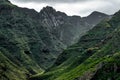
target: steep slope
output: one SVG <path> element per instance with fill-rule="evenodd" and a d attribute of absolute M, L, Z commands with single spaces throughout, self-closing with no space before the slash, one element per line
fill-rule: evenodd
<path fill-rule="evenodd" d="M 68 16 L 64 13 L 55 10 L 51 7 L 48 7 L 48 6 L 42 9 L 39 13 L 34 10 L 25 8 L 21 8 L 16 6 L 12 4 L 8 1 L 6 0 L 2 0 L 0 6 L 1 14 L 0 12 L 1 24 L 1 35 L 2 35 L 9 39 L 15 44 L 19 45 L 19 47 L 21 47 L 24 53 L 28 54 L 31 53 L 29 56 L 42 67 L 45 68 L 49 67 L 55 60 L 56 58 L 62 50 L 73 43 L 77 41 L 80 36 L 81 36 L 93 26 L 88 26 L 86 22 L 82 21 L 82 19 L 78 16 Z M 1 44 L 3 44 L 2 42 Z M 74 26 L 75 25 L 77 26 Z M 3 34 L 4 33 L 6 34 Z"/>
<path fill-rule="evenodd" d="M 9 2 L 0 3 L 0 24 L 1 22 L 0 27 L 0 79 L 3 80 L 22 80 L 26 80 L 27 77 L 32 74 L 33 74 L 44 71 L 41 68 L 34 59 L 31 58 L 29 48 L 27 43 L 27 39 L 28 39 L 27 35 L 25 35 L 25 33 L 27 34 L 28 32 L 28 28 L 30 23 L 27 17 L 24 17 L 25 14 L 22 11 L 20 14 L 19 8 L 13 5 L 8 1 Z M 31 34 L 30 32 L 28 35 Z M 29 29 L 31 29 L 30 27 Z M 26 28 L 26 32 L 25 30 Z"/>
<path fill-rule="evenodd" d="M 39 21 L 38 20 L 38 15 L 39 15 L 36 11 L 25 8 L 20 8 L 11 4 L 9 1 L 6 1 L 2 0 L 5 2 L 1 2 L 0 5 L 0 27 L 0 52 L 1 50 L 0 57 L 0 79 L 8 80 L 26 80 L 27 77 L 32 74 L 43 72 L 44 71 L 40 68 L 42 67 L 43 69 L 50 66 L 52 62 L 55 58 L 50 52 L 49 54 L 49 50 L 47 50 L 46 46 L 50 47 L 49 48 L 53 48 L 58 42 L 60 43 L 59 46 L 63 45 L 63 44 L 56 40 L 52 39 L 52 35 L 42 26 L 41 26 Z M 64 48 L 64 46 L 60 47 L 63 48 Z M 52 50 L 54 49 L 50 49 Z M 50 61 L 51 59 L 51 63 Z M 57 49 L 56 50 L 57 52 Z"/>
<path fill-rule="evenodd" d="M 93 26 L 91 26 L 87 25 L 83 20 L 82 22 L 82 18 L 78 16 L 67 16 L 65 13 L 57 11 L 51 7 L 47 6 L 48 7 L 45 7 L 40 11 L 39 16 L 40 14 L 40 19 L 42 23 L 47 29 L 50 33 L 51 33 L 64 44 L 68 46 L 71 45 L 71 44 L 76 42 L 80 36 L 81 36 Z"/>
<path fill-rule="evenodd" d="M 94 26 L 100 22 L 102 20 L 109 17 L 110 18 L 112 17 L 107 15 L 107 14 L 96 11 L 93 12 L 89 15 L 87 17 L 83 17 L 83 21 L 84 20 L 89 24 Z"/>
<path fill-rule="evenodd" d="M 119 60 L 120 50 L 120 42 L 119 44 L 120 36 L 119 37 L 120 30 L 120 11 L 116 13 L 111 20 L 105 20 L 100 23 L 91 30 L 79 40 L 79 42 L 65 50 L 58 58 L 54 65 L 43 74 L 41 75 L 37 74 L 37 75 L 31 77 L 30 80 L 68 80 L 118 80 L 120 79 L 119 75 L 120 75 L 119 69 L 120 65 L 119 63 L 120 59 Z"/>
<path fill-rule="evenodd" d="M 51 7 L 46 7 L 42 9 L 39 13 L 32 9 L 22 8 L 16 6 L 12 4 L 7 0 L 0 0 L 0 79 L 9 80 L 25 80 L 31 75 L 33 75 L 37 73 L 43 73 L 45 69 L 48 69 L 54 62 L 57 58 L 58 56 L 65 48 L 78 40 L 79 37 L 86 33 L 86 31 L 87 31 L 93 27 L 89 25 L 85 22 L 78 16 L 68 16 L 64 13 L 57 11 L 56 11 Z"/>
<path fill-rule="evenodd" d="M 93 12 L 92 14 L 85 18 L 81 18 L 80 16 L 67 16 L 65 13 L 57 11 L 51 7 L 47 6 L 48 7 L 45 7 L 41 10 L 39 16 L 40 14 L 40 19 L 43 24 L 48 30 L 49 31 L 59 39 L 60 41 L 69 46 L 74 43 L 78 41 L 80 37 L 84 35 L 86 32 L 92 28 L 102 20 L 106 18 L 109 18 L 109 15 L 104 14 L 99 12 L 95 13 L 97 12 Z M 100 16 L 102 17 L 97 17 Z M 93 22 L 95 23 L 92 23 Z"/>

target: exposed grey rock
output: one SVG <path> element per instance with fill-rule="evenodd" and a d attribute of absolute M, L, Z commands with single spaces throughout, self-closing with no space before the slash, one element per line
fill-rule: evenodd
<path fill-rule="evenodd" d="M 68 16 L 64 13 L 59 11 L 57 11 L 51 7 L 48 6 L 43 8 L 39 13 L 32 9 L 22 8 L 16 6 L 11 4 L 9 1 L 4 1 L 8 3 L 3 5 L 1 3 L 0 8 L 1 11 L 0 16 L 1 22 L 0 27 L 1 35 L 6 36 L 8 36 L 5 38 L 12 40 L 13 44 L 17 44 L 16 45 L 18 48 L 19 55 L 18 54 L 14 56 L 20 57 L 18 56 L 22 54 L 20 52 L 22 49 L 24 53 L 24 51 L 26 51 L 30 52 L 29 57 L 34 61 L 40 66 L 44 68 L 48 68 L 49 67 L 53 64 L 57 57 L 63 50 L 64 49 L 69 46 L 76 42 L 82 36 L 89 30 L 94 27 L 79 16 Z M 13 49 L 7 47 L 3 47 L 9 50 L 7 51 L 11 51 Z M 97 21 L 97 19 L 96 19 L 92 21 Z M 6 33 L 7 34 L 2 34 L 2 33 Z M 8 44 L 11 45 L 11 42 Z M 0 43 L 3 44 L 3 42 Z M 44 51 L 47 50 L 49 51 Z M 16 53 L 15 51 L 14 54 Z M 97 18 L 99 18 L 98 16 Z M 13 47 L 15 47 L 14 45 Z"/>

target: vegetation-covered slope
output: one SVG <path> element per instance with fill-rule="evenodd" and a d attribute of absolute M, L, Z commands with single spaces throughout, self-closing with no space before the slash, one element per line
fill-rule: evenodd
<path fill-rule="evenodd" d="M 93 26 L 84 21 L 81 17 L 77 16 L 68 16 L 64 13 L 55 10 L 51 7 L 46 7 L 42 9 L 39 13 L 32 9 L 22 8 L 19 7 L 14 5 L 7 0 L 0 0 L 0 80 L 25 80 L 29 78 L 30 76 L 38 73 L 42 73 L 53 64 L 57 57 L 65 48 L 78 40 L 78 38 L 85 34 L 88 30 L 92 28 Z M 109 17 L 107 14 L 104 18 Z M 97 19 L 99 20 L 97 23 L 101 20 Z"/>
<path fill-rule="evenodd" d="M 91 30 L 79 40 L 79 42 L 65 50 L 58 58 L 54 65 L 43 74 L 38 74 L 31 77 L 30 80 L 119 80 L 120 78 L 120 74 L 119 70 L 120 64 L 119 65 L 120 57 L 119 59 L 120 53 L 120 42 L 119 44 L 120 38 L 120 11 L 116 13 L 111 20 L 105 20 L 100 23 L 95 27 Z"/>

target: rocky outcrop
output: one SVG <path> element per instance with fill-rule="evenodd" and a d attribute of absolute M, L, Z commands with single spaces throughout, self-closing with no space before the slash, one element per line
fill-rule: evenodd
<path fill-rule="evenodd" d="M 11 69 L 11 66 L 16 69 L 8 73 L 8 74 L 5 71 L 5 76 L 7 75 L 12 73 L 12 77 L 15 72 L 14 74 L 20 71 L 16 71 L 17 69 L 21 69 L 22 67 L 22 73 L 21 71 L 20 74 L 24 73 L 29 74 L 34 74 L 38 73 L 43 72 L 43 69 L 47 69 L 48 68 L 52 65 L 63 50 L 67 47 L 78 41 L 78 39 L 82 36 L 89 30 L 94 26 L 85 21 L 79 16 L 69 16 L 62 12 L 58 11 L 57 11 L 51 7 L 48 6 L 43 8 L 39 13 L 32 9 L 22 8 L 19 7 L 12 4 L 7 0 L 1 0 L 0 3 L 0 51 L 2 56 L 0 56 L 0 58 L 3 56 L 6 58 L 2 60 L 8 61 L 6 62 L 9 63 L 8 67 L 8 71 L 12 70 Z M 11 78 L 9 75 L 7 78 Z M 15 78 L 17 76 L 16 74 Z M 26 76 L 22 77 L 25 78 L 25 77 Z"/>

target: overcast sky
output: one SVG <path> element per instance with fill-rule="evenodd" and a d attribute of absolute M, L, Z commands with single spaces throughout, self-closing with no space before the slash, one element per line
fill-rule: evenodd
<path fill-rule="evenodd" d="M 21 7 L 33 8 L 34 9 L 39 12 L 43 7 L 47 6 L 51 6 L 57 10 L 57 11 L 61 11 L 64 12 L 69 15 L 73 15 L 86 16 L 90 14 L 90 13 L 94 11 L 98 11 L 103 12 L 109 14 L 113 14 L 120 9 L 120 0 L 9 0 L 13 3 Z"/>

